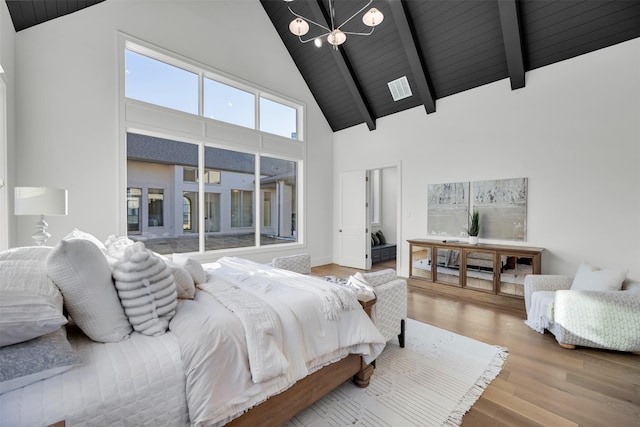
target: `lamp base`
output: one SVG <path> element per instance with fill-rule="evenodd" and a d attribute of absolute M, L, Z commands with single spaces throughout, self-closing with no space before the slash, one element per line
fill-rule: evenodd
<path fill-rule="evenodd" d="M 32 237 L 36 243 L 37 246 L 44 246 L 47 240 L 51 235 L 46 231 L 48 227 L 47 223 L 44 219 L 44 215 L 41 215 L 40 219 L 36 223 L 36 232 L 32 233 Z"/>

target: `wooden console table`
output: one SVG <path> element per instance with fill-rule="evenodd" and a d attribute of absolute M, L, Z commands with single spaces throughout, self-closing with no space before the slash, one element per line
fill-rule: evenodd
<path fill-rule="evenodd" d="M 410 278 L 500 295 L 518 298 L 524 298 L 524 277 L 528 274 L 541 274 L 541 254 L 544 249 L 532 247 L 485 244 L 472 245 L 462 242 L 451 242 L 429 239 L 413 239 L 407 241 L 410 245 Z"/>

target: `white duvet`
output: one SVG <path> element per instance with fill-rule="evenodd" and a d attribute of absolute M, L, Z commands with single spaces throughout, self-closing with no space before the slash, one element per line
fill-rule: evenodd
<path fill-rule="evenodd" d="M 64 373 L 0 396 L 0 426 L 42 426 L 65 420 L 67 426 L 117 425 L 124 426 L 196 426 L 221 425 L 238 416 L 251 407 L 288 388 L 297 380 L 351 353 L 363 354 L 367 363 L 376 358 L 385 346 L 384 339 L 350 293 L 322 279 L 291 273 L 238 259 L 224 259 L 207 265 L 208 279 L 196 292 L 194 300 L 180 300 L 168 333 L 155 337 L 133 333 L 130 338 L 118 343 L 95 343 L 81 333 L 69 334 L 69 340 L 83 363 Z M 239 311 L 245 299 L 259 321 L 252 327 Z M 225 300 L 237 314 L 228 308 L 220 300 Z M 229 293 L 234 294 L 230 304 Z"/>
<path fill-rule="evenodd" d="M 36 427 L 45 426 L 64 420 L 67 426 L 189 426 L 185 388 L 185 377 L 177 339 L 171 332 L 154 338 L 134 332 L 127 340 L 116 343 L 100 343 L 92 341 L 79 331 L 68 330 L 69 341 L 83 363 L 66 372 L 13 391 L 0 395 L 0 425 L 14 427 L 23 426 Z"/>
<path fill-rule="evenodd" d="M 352 292 L 346 288 L 312 277 L 288 272 L 237 258 L 224 258 L 215 263 L 204 265 L 208 274 L 206 284 L 200 285 L 194 300 L 181 301 L 178 312 L 170 324 L 171 331 L 178 337 L 185 367 L 187 398 L 190 418 L 193 425 L 221 425 L 240 415 L 247 409 L 288 388 L 296 381 L 327 364 L 345 357 L 351 353 L 363 354 L 367 363 L 376 358 L 385 346 L 384 339 L 357 302 Z M 230 293 L 246 294 L 250 311 L 266 310 L 268 314 L 255 317 L 270 324 L 265 328 L 259 321 L 254 329 L 247 330 L 238 316 L 224 305 Z M 260 348 L 251 344 L 252 339 L 269 341 L 261 353 L 264 359 L 258 362 L 264 370 L 255 382 L 251 372 L 255 367 L 247 347 Z M 232 309 L 237 311 L 242 308 L 232 305 Z"/>

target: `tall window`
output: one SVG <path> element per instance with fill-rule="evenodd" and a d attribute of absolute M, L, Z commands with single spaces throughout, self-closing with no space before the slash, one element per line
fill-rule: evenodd
<path fill-rule="evenodd" d="M 253 191 L 239 190 L 235 189 L 231 191 L 231 227 L 251 227 L 253 224 Z"/>
<path fill-rule="evenodd" d="M 205 195 L 205 232 L 218 232 L 221 230 L 220 211 L 220 193 L 211 193 L 207 192 Z"/>
<path fill-rule="evenodd" d="M 160 189 L 150 188 L 148 191 L 148 222 L 150 227 L 164 227 L 164 190 Z"/>
<path fill-rule="evenodd" d="M 272 203 L 271 205 L 272 197 L 272 191 L 264 191 L 263 196 L 263 227 L 271 227 L 272 225 L 271 215 Z"/>
<path fill-rule="evenodd" d="M 160 253 L 193 252 L 280 244 L 297 241 L 298 187 L 298 172 L 304 152 L 297 144 L 288 143 L 287 139 L 302 140 L 303 106 L 243 82 L 230 78 L 185 58 L 179 58 L 167 52 L 146 47 L 123 36 L 124 60 L 122 101 L 124 106 L 123 126 L 126 132 L 127 172 L 127 215 L 128 233 L 133 240 L 143 240 L 148 248 Z M 294 158 L 290 160 L 273 157 L 273 153 Z M 132 128 L 141 129 L 133 134 Z M 161 128 L 164 136 L 157 135 Z"/>
<path fill-rule="evenodd" d="M 261 176 L 260 185 L 264 195 L 263 208 L 263 226 L 265 230 L 277 236 L 280 241 L 287 239 L 291 241 L 297 241 L 297 228 L 296 219 L 298 206 L 297 199 L 297 181 L 298 175 L 297 162 L 270 157 L 263 155 L 260 159 L 260 166 Z M 263 240 L 262 244 L 275 244 L 277 240 Z M 266 221 L 268 216 L 269 225 Z M 269 196 L 273 192 L 273 197 Z"/>
<path fill-rule="evenodd" d="M 304 110 L 301 105 L 287 101 L 273 94 L 267 93 L 241 82 L 217 75 L 198 66 L 145 49 L 130 43 L 125 50 L 125 97 L 232 124 L 269 133 L 296 140 L 302 139 L 302 133 L 298 126 L 298 116 Z M 203 88 L 201 100 L 199 92 L 200 83 Z M 197 107 L 202 100 L 202 111 Z"/>
<path fill-rule="evenodd" d="M 187 197 L 183 195 L 183 230 L 188 231 L 192 231 L 192 222 L 191 218 L 192 212 L 192 204 L 191 200 Z"/>

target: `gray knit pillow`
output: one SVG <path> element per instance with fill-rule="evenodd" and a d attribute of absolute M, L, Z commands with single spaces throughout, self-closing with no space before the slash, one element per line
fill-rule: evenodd
<path fill-rule="evenodd" d="M 113 267 L 113 276 L 118 294 L 127 316 L 135 331 L 147 335 L 155 336 L 163 334 L 168 328 L 169 322 L 174 315 L 177 304 L 177 293 L 175 281 L 171 271 L 164 261 L 145 248 L 143 242 L 138 242 L 126 248 L 124 255 Z"/>

